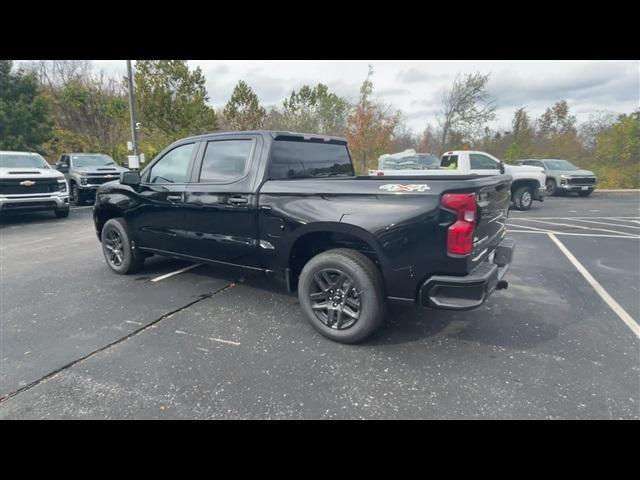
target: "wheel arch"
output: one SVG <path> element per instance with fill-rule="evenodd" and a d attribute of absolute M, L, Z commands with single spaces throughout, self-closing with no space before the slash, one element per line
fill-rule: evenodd
<path fill-rule="evenodd" d="M 292 239 L 286 253 L 287 264 L 286 269 L 287 283 L 289 291 L 294 291 L 297 287 L 299 275 L 306 262 L 319 253 L 336 248 L 347 248 L 361 252 L 373 261 L 383 275 L 386 269 L 386 259 L 374 235 L 360 227 L 339 222 L 319 222 L 309 226 L 301 228 Z"/>

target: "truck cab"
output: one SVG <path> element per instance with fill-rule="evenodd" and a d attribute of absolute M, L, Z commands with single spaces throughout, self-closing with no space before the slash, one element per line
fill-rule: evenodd
<path fill-rule="evenodd" d="M 76 205 L 80 205 L 88 201 L 93 201 L 97 188 L 104 183 L 117 180 L 121 172 L 130 170 L 119 165 L 109 155 L 98 153 L 66 153 L 61 155 L 55 166 L 57 170 L 63 173 L 69 184 L 70 192 L 70 202 Z"/>

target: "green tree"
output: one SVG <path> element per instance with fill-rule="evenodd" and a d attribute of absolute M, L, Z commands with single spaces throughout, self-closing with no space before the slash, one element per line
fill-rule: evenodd
<path fill-rule="evenodd" d="M 347 100 L 329 91 L 328 87 L 319 82 L 314 88 L 304 84 L 298 91 L 292 91 L 289 97 L 283 103 L 283 111 L 284 123 L 289 130 L 295 130 L 312 133 L 317 133 L 327 135 L 343 135 L 349 111 L 349 104 Z"/>
<path fill-rule="evenodd" d="M 249 130 L 258 129 L 262 127 L 265 121 L 267 114 L 266 110 L 260 105 L 258 97 L 249 85 L 241 79 L 235 87 L 231 97 L 223 109 L 223 114 L 226 125 L 233 130 Z"/>
<path fill-rule="evenodd" d="M 12 73 L 13 62 L 8 60 L 0 60 L 0 149 L 11 150 L 32 150 L 42 152 L 42 144 L 50 138 L 52 126 L 48 103 L 40 91 L 37 76 L 33 73 L 27 73 L 22 70 Z"/>
<path fill-rule="evenodd" d="M 605 187 L 634 188 L 640 187 L 640 109 L 629 115 L 620 115 L 618 121 L 608 129 L 602 132 L 597 136 L 596 161 L 594 168 L 600 176 L 600 184 Z"/>
<path fill-rule="evenodd" d="M 137 106 L 146 141 L 163 146 L 167 143 L 188 135 L 213 131 L 219 127 L 214 109 L 208 104 L 209 99 L 205 85 L 206 80 L 199 67 L 191 72 L 185 60 L 142 60 L 136 61 L 135 84 Z"/>
<path fill-rule="evenodd" d="M 505 159 L 510 161 L 525 158 L 530 154 L 532 146 L 532 141 L 534 133 L 528 113 L 524 107 L 515 110 L 512 122 L 511 142 L 505 153 Z"/>

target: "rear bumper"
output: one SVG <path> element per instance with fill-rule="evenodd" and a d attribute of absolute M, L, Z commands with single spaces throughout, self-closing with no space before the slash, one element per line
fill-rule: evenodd
<path fill-rule="evenodd" d="M 426 280 L 420 288 L 418 302 L 421 306 L 439 309 L 458 310 L 467 310 L 476 308 L 483 304 L 494 291 L 506 274 L 511 264 L 515 247 L 515 241 L 511 239 L 505 239 L 496 247 L 493 262 L 485 261 L 469 274 L 465 276 L 434 276 Z"/>

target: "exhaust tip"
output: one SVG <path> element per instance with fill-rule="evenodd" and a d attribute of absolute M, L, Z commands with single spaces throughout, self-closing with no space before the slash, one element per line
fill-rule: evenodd
<path fill-rule="evenodd" d="M 508 287 L 508 281 L 504 280 L 500 280 L 497 284 L 496 286 L 496 290 L 507 289 Z"/>

